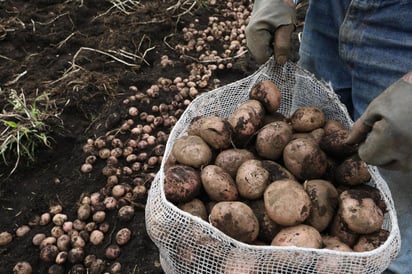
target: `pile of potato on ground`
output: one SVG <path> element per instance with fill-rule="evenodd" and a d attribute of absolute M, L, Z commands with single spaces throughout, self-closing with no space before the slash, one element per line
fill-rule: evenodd
<path fill-rule="evenodd" d="M 348 131 L 340 122 L 326 119 L 321 109 L 314 107 L 300 107 L 288 118 L 278 112 L 281 100 L 281 94 L 277 86 L 268 79 L 256 84 L 250 91 L 248 100 L 243 103 L 227 118 L 215 116 L 197 117 L 190 124 L 186 135 L 176 139 L 166 163 L 164 188 L 167 199 L 183 210 L 201 218 L 234 239 L 248 244 L 324 248 L 343 251 L 368 251 L 376 248 L 386 241 L 389 232 L 382 228 L 386 207 L 378 189 L 366 184 L 371 178 L 367 166 L 357 155 L 357 147 L 344 144 Z"/>

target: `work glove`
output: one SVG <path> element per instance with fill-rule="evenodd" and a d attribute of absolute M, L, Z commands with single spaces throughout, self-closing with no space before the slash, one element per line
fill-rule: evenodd
<path fill-rule="evenodd" d="M 412 170 L 412 71 L 411 71 L 388 88 L 371 102 L 364 113 L 355 123 L 346 141 L 349 144 L 360 144 L 359 149 L 359 157 L 369 164 L 378 166 L 386 169 L 399 170 Z"/>
<path fill-rule="evenodd" d="M 276 63 L 283 64 L 287 61 L 290 49 L 291 39 L 291 35 L 295 29 L 296 21 L 296 16 L 295 5 L 292 0 L 255 0 L 251 16 L 245 31 L 247 46 L 249 51 L 256 61 L 261 64 L 265 62 L 274 54 Z"/>

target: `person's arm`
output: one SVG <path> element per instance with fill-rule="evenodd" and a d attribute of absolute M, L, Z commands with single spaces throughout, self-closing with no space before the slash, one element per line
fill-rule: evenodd
<path fill-rule="evenodd" d="M 412 71 L 411 71 L 389 87 L 380 95 L 372 101 L 363 114 L 355 123 L 348 137 L 347 142 L 351 144 L 359 143 L 359 157 L 368 163 L 388 169 L 401 170 L 412 170 Z"/>
<path fill-rule="evenodd" d="M 258 63 L 264 63 L 274 54 L 276 62 L 282 64 L 287 61 L 290 49 L 290 45 L 291 35 L 295 29 L 296 19 L 296 15 L 295 6 L 298 1 L 296 0 L 255 0 L 251 16 L 245 31 L 247 44 L 250 53 Z"/>

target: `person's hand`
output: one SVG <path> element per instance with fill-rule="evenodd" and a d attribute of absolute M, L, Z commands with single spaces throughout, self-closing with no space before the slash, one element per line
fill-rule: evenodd
<path fill-rule="evenodd" d="M 255 0 L 251 16 L 245 31 L 247 46 L 251 54 L 257 62 L 261 64 L 265 62 L 273 55 L 275 56 L 275 61 L 278 63 L 283 64 L 287 61 L 290 49 L 290 45 L 291 35 L 295 29 L 296 19 L 296 15 L 295 6 L 292 0 Z"/>
<path fill-rule="evenodd" d="M 411 71 L 384 91 L 384 92 L 372 101 L 364 113 L 355 123 L 346 141 L 349 145 L 359 143 L 359 157 L 369 164 L 379 166 L 383 168 L 397 170 L 412 170 L 412 71 Z"/>

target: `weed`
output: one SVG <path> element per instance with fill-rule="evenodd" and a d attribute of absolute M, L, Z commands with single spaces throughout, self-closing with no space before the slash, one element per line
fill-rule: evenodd
<path fill-rule="evenodd" d="M 34 161 L 36 150 L 40 145 L 50 147 L 51 143 L 50 130 L 46 122 L 47 119 L 56 114 L 49 109 L 50 105 L 48 95 L 46 93 L 36 96 L 32 102 L 27 102 L 23 91 L 19 94 L 14 90 L 10 90 L 7 101 L 8 105 L 5 106 L 0 116 L 0 154 L 4 163 L 7 165 L 14 161 L 14 166 L 10 172 L 11 175 L 17 168 L 22 159 Z M 39 102 L 46 102 L 46 108 L 40 108 L 38 105 Z M 0 89 L 0 93 L 6 92 Z"/>

